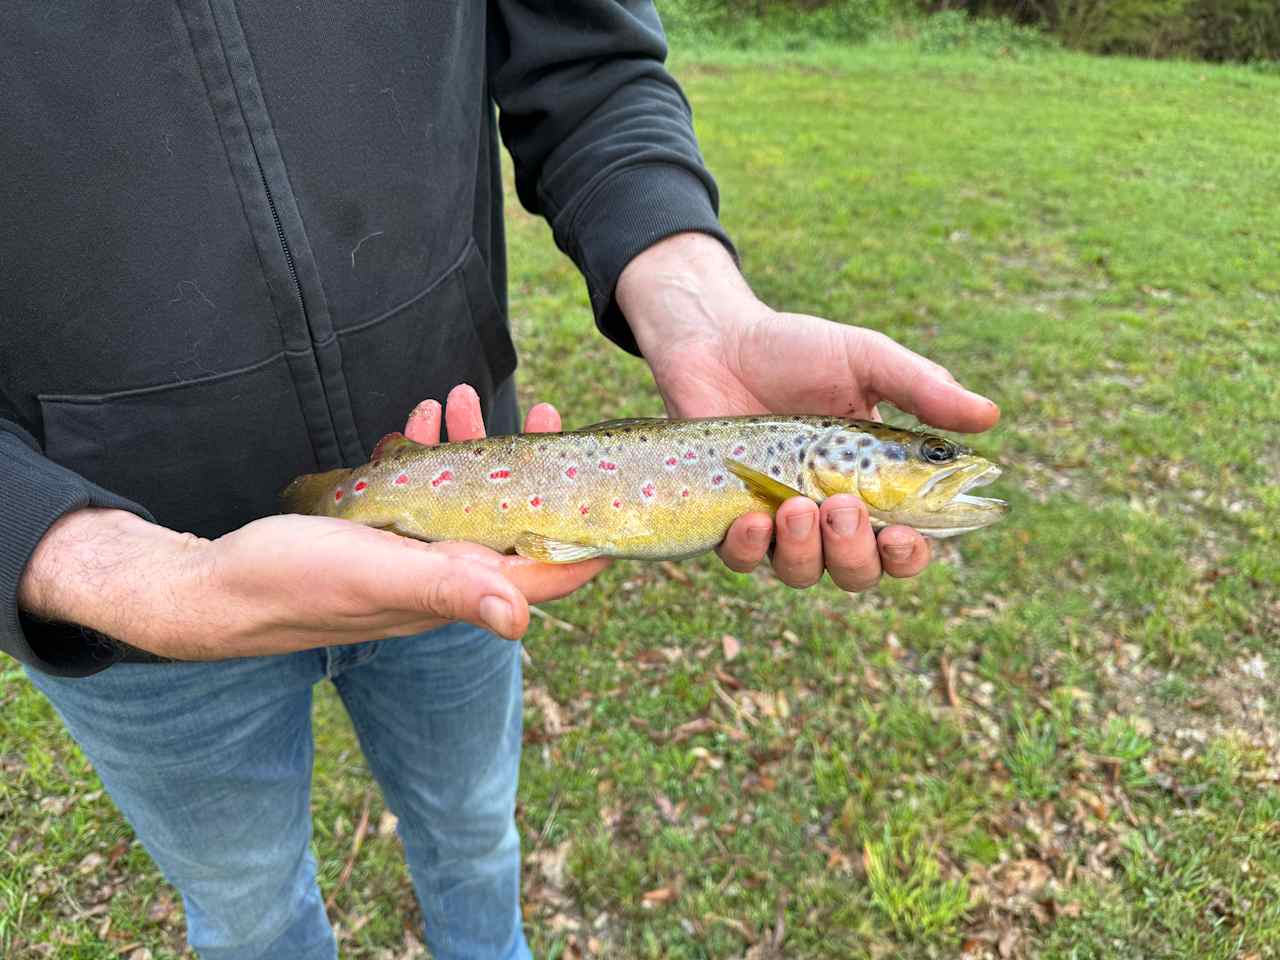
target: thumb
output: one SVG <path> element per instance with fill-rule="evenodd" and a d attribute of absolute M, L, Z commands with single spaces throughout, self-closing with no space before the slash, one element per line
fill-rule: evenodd
<path fill-rule="evenodd" d="M 869 387 L 879 399 L 884 399 L 925 422 L 941 428 L 963 432 L 980 432 L 994 426 L 1000 415 L 998 406 L 990 400 L 961 386 L 946 369 L 877 332 L 855 328 L 849 329 L 848 354 L 851 367 L 860 374 L 859 381 Z"/>
<path fill-rule="evenodd" d="M 528 604 L 524 595 L 505 575 L 499 563 L 499 555 L 477 547 L 475 554 L 466 550 L 442 550 L 434 545 L 406 541 L 413 546 L 417 561 L 408 565 L 402 583 L 408 607 L 436 619 L 465 621 L 490 630 L 510 640 L 517 640 L 527 631 L 529 620 Z"/>

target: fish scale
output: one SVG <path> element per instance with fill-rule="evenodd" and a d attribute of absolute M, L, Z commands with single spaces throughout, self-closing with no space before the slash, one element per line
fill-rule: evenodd
<path fill-rule="evenodd" d="M 393 433 L 383 440 L 366 466 L 298 478 L 281 495 L 285 511 L 343 518 L 424 540 L 464 540 L 559 563 L 595 556 L 672 559 L 695 555 L 717 546 L 735 519 L 754 511 L 773 512 L 788 497 L 802 494 L 820 501 L 837 491 L 862 495 L 877 526 L 899 521 L 889 500 L 911 484 L 936 486 L 946 469 L 996 468 L 949 440 L 868 421 L 813 416 L 756 416 L 689 420 L 643 419 L 608 422 L 558 434 L 525 434 L 426 446 Z M 921 451 L 930 439 L 955 453 L 947 463 L 929 462 Z M 962 531 L 934 525 L 941 535 Z"/>

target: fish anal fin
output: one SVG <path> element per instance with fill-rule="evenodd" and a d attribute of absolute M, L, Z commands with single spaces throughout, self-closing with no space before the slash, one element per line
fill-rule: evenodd
<path fill-rule="evenodd" d="M 392 432 L 383 436 L 374 447 L 371 456 L 371 462 L 421 449 L 425 446 L 406 437 L 402 432 Z"/>
<path fill-rule="evenodd" d="M 601 556 L 603 552 L 599 547 L 555 540 L 527 530 L 519 536 L 514 545 L 517 553 L 523 557 L 547 563 L 563 564 L 576 562 Z"/>
<path fill-rule="evenodd" d="M 732 458 L 725 458 L 725 466 L 730 472 L 744 482 L 749 490 L 759 498 L 777 507 L 790 498 L 804 495 L 801 491 L 768 476 Z"/>

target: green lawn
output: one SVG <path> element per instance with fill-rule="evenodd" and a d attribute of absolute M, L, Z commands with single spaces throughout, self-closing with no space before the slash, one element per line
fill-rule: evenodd
<path fill-rule="evenodd" d="M 1264 957 L 1280 955 L 1280 649 L 1280 272 L 1278 76 L 1202 65 L 1109 61 L 1048 52 L 1022 58 L 922 54 L 905 44 L 796 55 L 788 65 L 747 54 L 708 54 L 677 61 L 747 274 L 761 296 L 779 306 L 878 328 L 940 361 L 1002 405 L 1004 421 L 978 445 L 1008 468 L 998 487 L 1015 507 L 1004 525 L 943 545 L 926 575 L 851 598 L 828 586 L 794 593 L 765 574 L 739 578 L 708 559 L 672 566 L 622 562 L 577 597 L 549 606 L 528 637 L 526 753 L 519 811 L 527 856 L 525 892 L 529 936 L 539 957 Z M 181 952 L 182 913 L 46 706 L 14 669 L 0 678 L 0 956 L 18 958 L 173 957 Z M 315 822 L 323 882 L 349 958 L 413 957 L 417 912 L 396 842 L 334 694 L 320 695 Z M 525 398 L 556 401 L 570 425 L 662 409 L 643 367 L 594 334 L 581 281 L 540 222 L 511 206 L 512 292 Z M 369 826 L 345 884 L 340 883 L 366 806 Z"/>

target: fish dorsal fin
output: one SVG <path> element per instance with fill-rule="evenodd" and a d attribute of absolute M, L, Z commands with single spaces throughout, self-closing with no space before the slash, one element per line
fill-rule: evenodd
<path fill-rule="evenodd" d="M 637 417 L 635 418 L 622 418 L 603 421 L 578 428 L 570 432 L 586 432 L 609 429 L 615 429 L 632 426 L 665 424 L 671 422 L 665 418 L 645 417 Z"/>
<path fill-rule="evenodd" d="M 392 432 L 383 436 L 374 447 L 371 456 L 371 462 L 403 454 L 410 453 L 423 448 L 424 445 L 411 440 L 399 432 Z"/>
<path fill-rule="evenodd" d="M 514 546 L 517 553 L 523 557 L 547 563 L 562 564 L 591 559 L 602 555 L 602 550 L 598 547 L 555 540 L 526 530 L 517 539 Z"/>
<path fill-rule="evenodd" d="M 743 481 L 751 492 L 761 499 L 778 507 L 789 498 L 805 495 L 800 491 L 768 476 L 732 458 L 726 458 L 724 462 L 729 471 Z"/>

